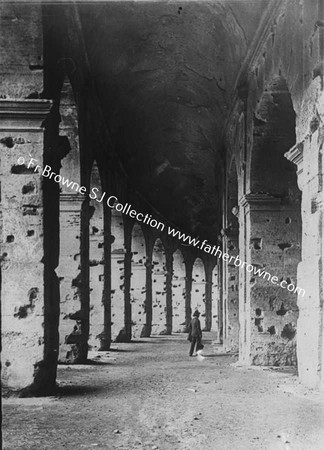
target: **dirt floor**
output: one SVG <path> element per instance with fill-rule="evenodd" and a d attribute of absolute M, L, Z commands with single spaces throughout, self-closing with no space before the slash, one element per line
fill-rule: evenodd
<path fill-rule="evenodd" d="M 300 386 L 291 370 L 238 366 L 234 355 L 215 354 L 215 348 L 212 344 L 213 336 L 205 332 L 205 358 L 188 356 L 188 343 L 185 335 L 167 336 L 145 339 L 129 344 L 113 344 L 112 351 L 92 354 L 92 363 L 82 366 L 60 366 L 58 373 L 59 393 L 57 397 L 23 399 L 10 397 L 3 400 L 3 436 L 5 449 L 70 449 L 179 450 L 276 449 L 293 450 L 324 449 L 324 401 L 319 395 Z"/>

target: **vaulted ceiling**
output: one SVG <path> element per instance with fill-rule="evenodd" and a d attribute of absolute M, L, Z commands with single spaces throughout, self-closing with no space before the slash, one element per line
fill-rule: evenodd
<path fill-rule="evenodd" d="M 46 11 L 47 47 L 51 50 L 54 66 L 56 58 L 72 58 L 79 97 L 87 85 L 85 95 L 94 103 L 102 115 L 111 146 L 119 156 L 131 183 L 153 206 L 172 222 L 191 233 L 215 241 L 219 226 L 219 196 L 222 180 L 222 131 L 230 108 L 235 80 L 261 16 L 265 2 L 240 0 L 234 1 L 143 1 L 139 2 L 117 1 L 49 7 Z M 102 124 L 93 132 L 100 135 Z"/>

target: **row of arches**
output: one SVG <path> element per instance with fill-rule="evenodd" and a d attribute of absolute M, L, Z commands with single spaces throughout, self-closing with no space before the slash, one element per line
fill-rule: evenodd
<path fill-rule="evenodd" d="M 120 164 L 123 143 L 128 148 L 127 157 L 132 155 L 132 140 L 124 139 L 123 116 L 119 117 L 114 141 L 110 133 L 111 122 L 103 101 L 98 101 L 98 85 L 107 99 L 111 93 L 98 83 L 83 51 L 79 48 L 78 29 L 70 28 L 76 44 L 76 51 L 70 49 L 64 31 L 61 50 L 55 47 L 51 39 L 56 35 L 54 21 L 44 14 L 44 92 L 41 98 L 1 99 L 1 147 L 7 162 L 3 170 L 9 182 L 3 189 L 3 215 L 4 229 L 1 288 L 4 298 L 5 330 L 4 377 L 8 384 L 20 388 L 33 384 L 40 390 L 55 387 L 57 354 L 61 361 L 85 362 L 89 346 L 108 350 L 112 339 L 129 339 L 161 332 L 176 332 L 188 321 L 193 308 L 205 308 L 205 329 L 212 329 L 215 324 L 226 349 L 239 350 L 240 360 L 247 364 L 274 365 L 297 364 L 301 379 L 311 387 L 323 386 L 324 360 L 323 329 L 323 189 L 322 160 L 323 138 L 323 85 L 318 64 L 322 62 L 319 27 L 314 15 L 303 22 L 309 11 L 288 2 L 265 15 L 228 96 L 228 105 L 220 142 L 207 157 L 202 170 L 215 166 L 215 190 L 217 199 L 221 201 L 222 231 L 215 239 L 229 256 L 237 255 L 251 267 L 265 270 L 281 279 L 299 286 L 308 294 L 298 295 L 225 261 L 199 260 L 197 252 L 175 245 L 163 237 L 118 216 L 106 206 L 69 190 L 16 161 L 32 154 L 37 161 L 50 165 L 53 171 L 89 188 L 95 186 L 139 207 L 151 208 L 134 190 Z M 293 36 L 286 33 L 298 16 L 302 25 L 297 47 Z M 69 49 L 79 64 L 70 68 Z M 70 77 L 75 92 L 64 78 L 66 71 Z M 167 167 L 169 162 L 165 160 L 154 174 Z M 134 154 L 140 154 L 140 148 L 134 145 Z M 201 161 L 198 153 L 193 153 L 194 160 Z M 206 219 L 207 213 L 202 211 L 200 220 Z"/>
<path fill-rule="evenodd" d="M 204 262 L 199 258 L 194 259 L 189 275 L 191 279 L 191 293 L 186 291 L 188 285 L 186 267 L 184 256 L 180 249 L 167 251 L 160 238 L 156 238 L 151 248 L 147 248 L 147 242 L 140 224 L 134 223 L 131 229 L 131 257 L 130 274 L 125 269 L 125 261 L 126 257 L 124 219 L 120 213 L 112 209 L 111 222 L 111 294 L 110 298 L 111 318 L 110 341 L 120 341 L 140 338 L 146 335 L 157 335 L 186 332 L 191 312 L 197 309 L 201 312 L 205 330 L 219 330 L 217 287 L 217 265 L 212 271 L 211 301 L 206 304 L 206 271 Z M 98 204 L 90 220 L 89 279 L 89 333 L 88 344 L 90 349 L 101 349 L 105 327 L 105 317 L 103 301 L 104 279 L 104 261 L 103 242 L 104 236 L 102 207 Z M 61 282 L 60 361 L 73 361 L 73 348 L 82 332 L 77 325 L 83 319 L 78 316 L 79 300 L 78 293 L 79 289 L 72 277 L 63 276 Z M 66 240 L 67 236 L 62 236 L 62 256 L 66 261 Z M 78 268 L 78 253 L 74 257 L 70 254 L 68 259 L 75 261 L 74 269 Z M 151 317 L 150 332 L 147 331 L 149 313 Z M 214 314 L 207 308 L 215 303 Z M 212 317 L 211 325 L 207 323 L 206 317 Z M 147 289 L 151 289 L 151 296 L 147 295 Z M 147 302 L 148 297 L 152 299 L 149 306 Z M 171 261 L 167 268 L 167 257 Z M 73 323 L 73 331 L 71 331 L 71 319 Z M 66 295 L 66 288 L 71 291 Z M 129 291 L 124 287 L 130 285 Z M 63 215 L 62 222 L 67 219 Z M 69 269 L 65 266 L 65 273 Z"/>
<path fill-rule="evenodd" d="M 86 200 L 81 196 L 73 194 L 63 189 L 60 194 L 60 262 L 58 268 L 60 283 L 60 314 L 59 333 L 60 339 L 59 362 L 83 362 L 87 351 L 81 351 L 80 347 L 85 346 L 89 349 L 107 349 L 113 341 L 127 341 L 145 336 L 186 332 L 192 312 L 197 308 L 202 314 L 204 330 L 220 330 L 220 326 L 217 266 L 215 261 L 204 261 L 199 257 L 193 256 L 191 251 L 180 250 L 175 241 L 167 240 L 149 227 L 132 220 L 115 209 L 106 208 L 104 203 L 94 199 L 88 201 L 88 286 L 84 284 L 81 273 L 82 234 L 81 212 Z M 78 159 L 78 142 L 62 162 L 61 174 L 70 170 L 69 159 L 74 158 L 74 169 Z M 103 191 L 98 165 L 94 162 L 90 177 L 90 186 Z M 88 288 L 88 309 L 82 306 L 82 296 Z M 63 106 L 61 132 L 66 132 Z M 88 329 L 83 325 L 88 322 Z"/>
<path fill-rule="evenodd" d="M 258 98 L 252 89 L 244 91 L 236 105 L 236 117 L 240 117 L 236 124 L 235 136 L 239 139 L 235 142 L 229 137 L 231 151 L 228 152 L 226 166 L 226 187 L 223 199 L 224 214 L 223 223 L 223 246 L 230 255 L 233 251 L 240 254 L 240 258 L 256 270 L 262 269 L 278 277 L 279 282 L 272 285 L 269 281 L 234 266 L 223 265 L 224 306 L 229 309 L 225 314 L 225 339 L 229 347 L 233 347 L 233 342 L 239 342 L 240 361 L 260 365 L 297 365 L 296 345 L 298 340 L 296 335 L 298 315 L 297 294 L 283 289 L 278 284 L 283 279 L 298 286 L 297 268 L 301 258 L 302 225 L 301 216 L 301 196 L 298 187 L 295 166 L 284 156 L 296 143 L 296 117 L 287 83 L 283 77 L 277 75 L 270 81 L 266 82 Z M 260 83 L 256 76 L 256 83 Z M 237 308 L 233 307 L 237 301 Z"/>

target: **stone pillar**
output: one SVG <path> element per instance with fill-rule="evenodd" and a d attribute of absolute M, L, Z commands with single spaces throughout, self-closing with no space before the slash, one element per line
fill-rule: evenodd
<path fill-rule="evenodd" d="M 131 286 L 132 264 L 132 254 L 131 247 L 132 231 L 131 222 L 127 218 L 124 222 L 124 230 L 125 252 L 125 258 L 124 267 L 125 271 L 124 288 L 124 308 L 125 314 L 124 318 L 125 322 L 124 333 L 119 336 L 118 340 L 121 342 L 130 342 L 132 335 L 132 319 L 131 296 Z"/>
<path fill-rule="evenodd" d="M 109 350 L 111 343 L 111 245 L 112 241 L 111 230 L 111 209 L 105 201 L 103 204 L 104 220 L 104 287 L 102 301 L 103 305 L 104 321 L 104 327 L 103 332 L 101 336 L 101 343 L 100 350 Z"/>
<path fill-rule="evenodd" d="M 211 291 L 212 299 L 212 314 L 211 331 L 216 331 L 217 335 L 216 341 L 219 342 L 219 338 L 220 338 L 219 334 L 220 330 L 219 321 L 219 312 L 220 294 L 218 278 L 218 262 L 216 262 L 216 264 L 212 271 L 212 293 Z"/>
<path fill-rule="evenodd" d="M 46 100 L 0 100 L 0 138 L 1 160 L 1 208 L 2 212 L 1 223 L 2 227 L 1 258 L 2 358 L 2 373 L 3 385 L 15 390 L 31 386 L 32 390 L 41 392 L 54 390 L 55 384 L 57 349 L 55 341 L 52 348 L 49 344 L 49 334 L 45 343 L 44 316 L 44 267 L 42 259 L 44 255 L 43 242 L 43 211 L 42 168 L 28 167 L 30 159 L 34 158 L 40 166 L 43 166 L 43 131 L 41 125 L 50 108 L 50 102 Z"/>
<path fill-rule="evenodd" d="M 239 309 L 238 286 L 238 280 L 239 276 L 238 267 L 235 266 L 233 262 L 224 262 L 222 258 L 221 263 L 223 267 L 222 273 L 223 277 L 222 286 L 223 284 L 223 341 L 225 349 L 229 351 L 238 351 L 239 345 Z M 224 252 L 231 256 L 237 257 L 238 253 L 238 230 L 233 228 L 226 231 L 223 238 L 223 246 Z"/>
<path fill-rule="evenodd" d="M 173 254 L 172 291 L 172 308 L 173 318 L 172 323 L 173 329 L 172 331 L 177 333 L 182 332 L 186 329 L 186 317 L 185 313 L 186 295 L 186 270 L 183 255 L 180 250 L 176 250 Z"/>
<path fill-rule="evenodd" d="M 240 360 L 245 363 L 259 365 L 296 365 L 296 351 L 295 330 L 298 313 L 296 303 L 296 294 L 280 287 L 279 283 L 284 280 L 288 284 L 292 283 L 296 284 L 296 269 L 300 251 L 299 232 L 299 212 L 294 205 L 284 204 L 280 198 L 265 194 L 246 194 L 240 201 L 240 260 L 246 263 L 244 267 L 240 267 L 240 305 L 239 318 L 241 330 L 240 351 Z M 269 274 L 260 277 L 253 272 L 258 269 Z"/>
<path fill-rule="evenodd" d="M 212 302 L 211 296 L 212 298 L 212 271 L 208 269 L 208 271 L 206 271 L 206 275 L 205 296 L 205 312 L 206 316 L 205 321 L 205 331 L 210 331 L 211 329 L 211 321 L 212 323 L 211 316 L 212 312 L 211 308 Z"/>
<path fill-rule="evenodd" d="M 79 358 L 78 355 L 78 347 L 81 333 L 78 315 L 81 307 L 80 302 L 80 220 L 81 208 L 84 196 L 76 193 L 72 194 L 60 194 L 60 262 L 56 271 L 60 281 L 60 313 L 59 334 L 60 338 L 59 361 L 69 363 L 77 363 Z"/>
<path fill-rule="evenodd" d="M 132 335 L 135 339 L 143 336 L 143 330 L 147 336 L 148 331 L 147 328 L 146 309 L 147 293 L 146 294 L 147 287 L 147 281 L 152 275 L 147 273 L 151 271 L 151 260 L 147 261 L 149 253 L 146 252 L 146 248 L 144 236 L 141 228 L 139 224 L 135 223 L 132 232 L 132 249 L 130 294 L 131 308 L 131 315 Z"/>
<path fill-rule="evenodd" d="M 106 342 L 104 318 L 104 306 L 103 302 L 104 288 L 104 266 L 106 261 L 104 257 L 104 229 L 103 204 L 94 200 L 90 200 L 90 213 L 91 215 L 89 225 L 89 272 L 90 294 L 90 318 L 89 341 L 88 339 L 89 349 L 98 350 L 105 348 Z M 100 181 L 96 182 L 94 174 L 92 173 L 91 182 L 91 187 L 99 185 Z M 98 171 L 93 167 L 92 172 Z"/>
<path fill-rule="evenodd" d="M 173 259 L 172 250 L 166 248 L 166 277 L 165 281 L 166 285 L 166 334 L 171 335 L 173 326 L 173 313 L 172 290 L 172 285 L 173 263 Z"/>
<path fill-rule="evenodd" d="M 206 324 L 205 329 L 206 331 L 210 331 L 212 326 L 212 304 L 213 272 L 213 265 L 208 261 L 205 268 L 206 274 L 205 296 L 205 304 Z"/>
<path fill-rule="evenodd" d="M 223 286 L 223 268 L 224 270 L 223 264 L 223 260 L 219 259 L 217 265 L 218 269 L 217 273 L 218 283 L 219 301 L 218 306 L 218 323 L 219 339 L 219 343 L 223 345 L 224 339 L 223 340 L 224 331 L 224 316 L 223 312 L 224 302 L 225 292 Z"/>
<path fill-rule="evenodd" d="M 88 355 L 88 344 L 90 325 L 90 274 L 89 259 L 90 241 L 89 232 L 90 208 L 90 203 L 89 198 L 84 198 L 81 208 L 81 222 L 80 245 L 80 284 L 79 282 L 80 290 L 80 298 L 81 308 L 79 313 L 74 318 L 80 321 L 80 335 L 78 348 L 79 354 L 78 363 L 86 363 Z"/>
<path fill-rule="evenodd" d="M 80 312 L 81 308 L 80 297 L 81 280 L 80 275 L 80 243 L 81 221 L 81 209 L 85 196 L 76 192 L 68 183 L 59 185 L 59 231 L 60 235 L 59 262 L 56 273 L 60 281 L 60 311 L 59 334 L 60 341 L 59 358 L 60 363 L 80 363 L 80 355 L 81 323 Z M 67 152 L 64 152 L 59 168 L 61 176 L 65 179 L 81 186 L 80 175 L 80 153 L 77 110 L 71 85 L 67 78 L 63 83 L 57 104 L 59 114 L 56 119 L 58 123 L 58 129 L 53 129 L 48 142 L 48 152 L 50 157 L 50 149 L 57 133 L 61 142 L 64 138 Z"/>
<path fill-rule="evenodd" d="M 303 227 L 302 236 L 302 260 L 299 264 L 298 269 L 297 284 L 302 290 L 298 296 L 299 317 L 297 323 L 297 346 L 298 372 L 301 382 L 309 387 L 324 390 L 324 312 L 323 303 L 324 299 L 323 276 L 323 257 L 324 253 L 323 242 L 324 217 L 322 157 L 324 130 L 323 121 L 317 123 L 316 129 L 288 152 L 284 155 L 291 161 L 297 165 L 298 183 L 299 187 L 302 191 L 302 223 Z"/>
<path fill-rule="evenodd" d="M 185 286 L 185 317 L 186 327 L 184 331 L 185 332 L 187 332 L 191 319 L 191 298 L 192 282 L 193 262 L 191 261 L 185 260 L 186 273 Z"/>
<path fill-rule="evenodd" d="M 124 302 L 125 280 L 125 257 L 124 234 L 123 218 L 121 213 L 118 212 L 114 209 L 112 209 L 112 218 L 111 231 L 112 235 L 111 260 L 111 271 L 112 277 L 111 281 L 112 285 L 111 295 L 112 309 L 112 340 L 120 340 L 121 336 L 124 336 L 125 328 L 125 306 Z"/>
<path fill-rule="evenodd" d="M 197 308 L 201 314 L 201 322 L 203 330 L 206 330 L 206 280 L 205 267 L 203 261 L 199 258 L 197 258 L 194 263 L 192 271 L 192 276 L 191 299 L 191 308 L 192 314 Z M 205 322 L 203 325 L 203 321 Z"/>
<path fill-rule="evenodd" d="M 167 334 L 167 313 L 166 280 L 166 260 L 165 249 L 160 239 L 157 239 L 153 247 L 152 258 L 152 269 L 151 273 L 152 281 L 152 308 L 153 306 L 152 334 L 159 335 Z"/>
<path fill-rule="evenodd" d="M 145 289 L 143 285 L 142 291 L 142 295 L 144 294 L 145 301 L 144 302 L 145 324 L 144 324 L 141 332 L 140 337 L 149 337 L 152 332 L 153 310 L 153 286 L 154 280 L 152 279 L 153 265 L 152 257 L 153 245 L 153 238 L 151 234 L 146 232 L 145 235 L 145 247 L 146 255 L 144 264 L 145 268 Z M 140 278 L 142 272 L 138 271 L 137 274 L 138 278 Z M 135 259 L 133 255 L 133 261 Z M 138 279 L 137 283 L 140 281 Z"/>

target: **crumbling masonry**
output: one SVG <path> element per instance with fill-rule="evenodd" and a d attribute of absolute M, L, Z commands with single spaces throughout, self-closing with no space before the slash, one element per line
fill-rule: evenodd
<path fill-rule="evenodd" d="M 193 310 L 200 309 L 204 330 L 214 330 L 225 351 L 238 351 L 241 363 L 259 365 L 297 365 L 301 383 L 319 389 L 324 389 L 323 230 L 323 172 L 324 100 L 323 85 L 324 21 L 322 0 L 274 0 L 256 3 L 222 1 L 210 2 L 158 2 L 104 2 L 88 4 L 1 4 L 0 37 L 1 262 L 2 352 L 4 386 L 28 394 L 48 394 L 55 390 L 57 363 L 86 363 L 89 349 L 109 350 L 111 343 L 186 331 Z M 167 234 L 167 227 L 175 228 L 195 238 L 219 245 L 223 252 L 242 260 L 304 290 L 306 295 L 285 289 Z M 163 231 L 139 222 L 100 201 L 103 192 L 166 225 Z M 84 188 L 81 192 L 41 174 L 47 164 L 54 172 Z"/>

